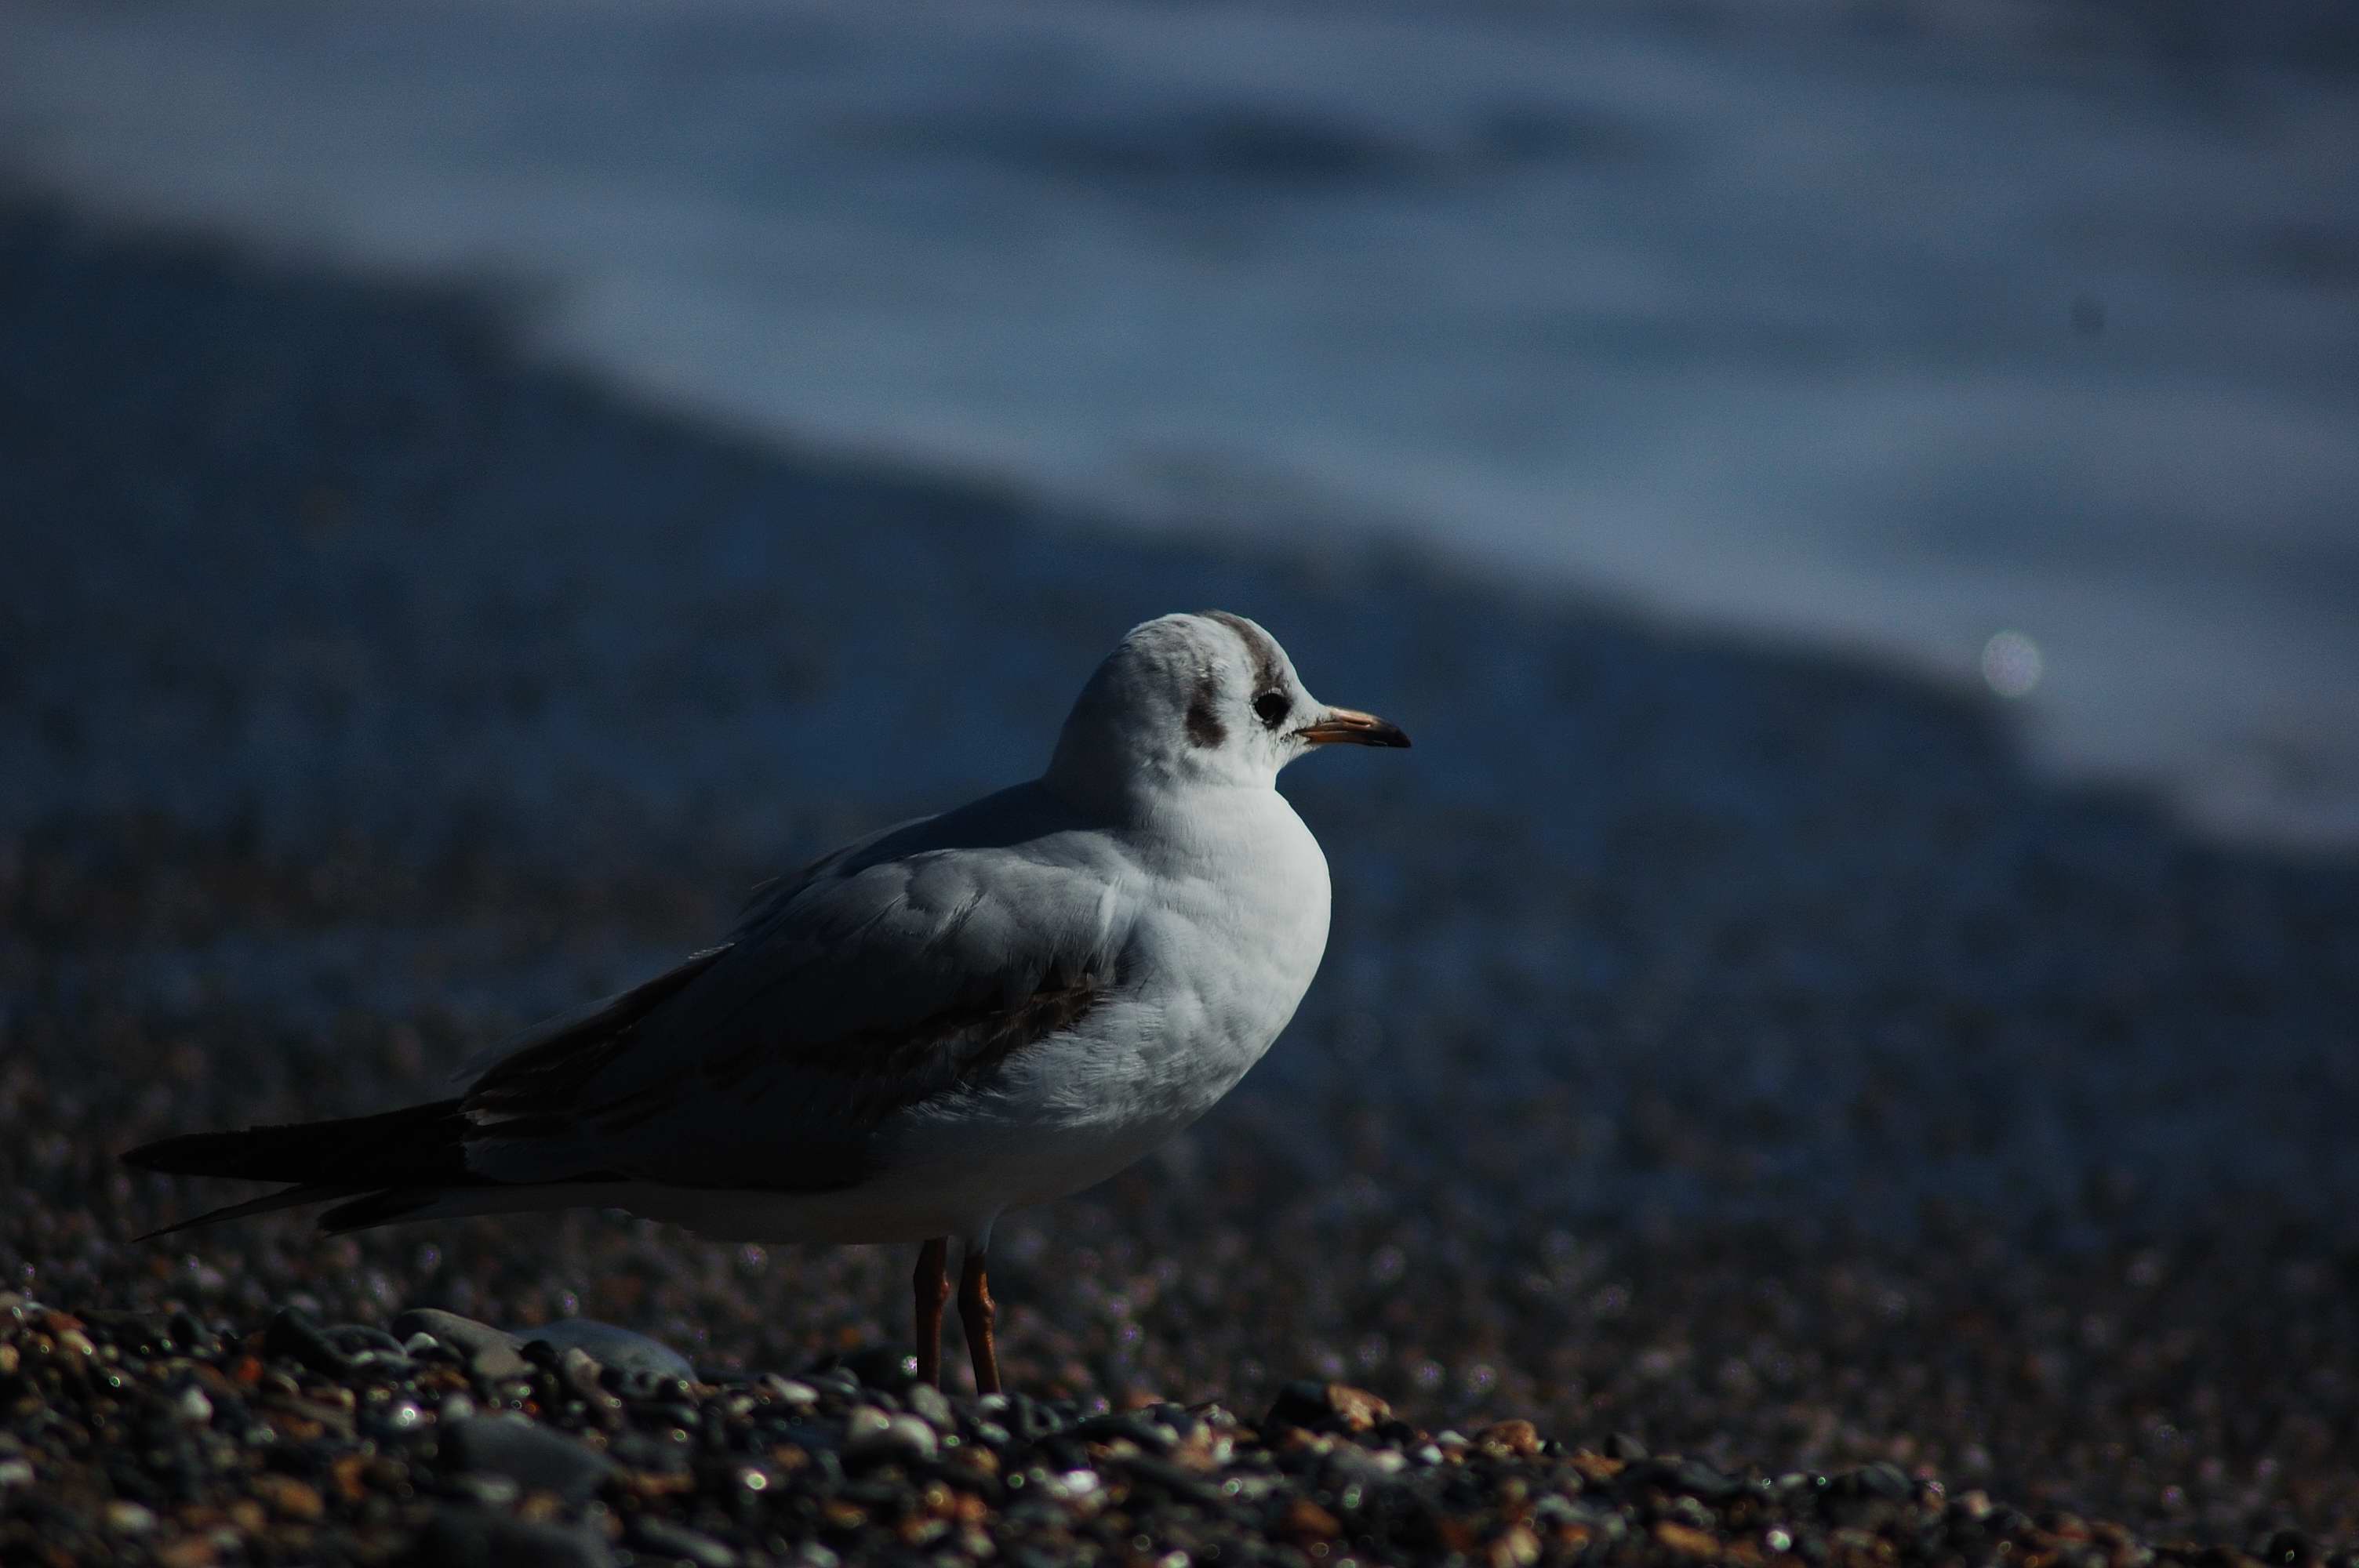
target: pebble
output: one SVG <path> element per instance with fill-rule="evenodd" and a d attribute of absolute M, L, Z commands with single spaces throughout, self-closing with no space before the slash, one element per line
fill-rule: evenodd
<path fill-rule="evenodd" d="M 954 1430 L 955 1419 L 949 1400 L 940 1390 L 929 1385 L 916 1384 L 908 1390 L 907 1399 L 910 1412 L 938 1431 L 946 1433 Z"/>
<path fill-rule="evenodd" d="M 440 1310 L 414 1308 L 403 1312 L 393 1319 L 393 1334 L 408 1344 L 423 1335 L 455 1352 L 477 1378 L 494 1381 L 527 1376 L 532 1368 L 522 1354 L 522 1342 L 506 1331 Z"/>
<path fill-rule="evenodd" d="M 105 1519 L 107 1528 L 114 1532 L 127 1534 L 144 1534 L 153 1530 L 158 1521 L 154 1512 L 136 1502 L 117 1499 L 106 1505 Z"/>
<path fill-rule="evenodd" d="M 628 1539 L 633 1546 L 645 1554 L 687 1562 L 700 1568 L 734 1568 L 741 1559 L 735 1549 L 708 1535 L 661 1518 L 639 1514 L 629 1526 Z"/>
<path fill-rule="evenodd" d="M 931 1459 L 937 1452 L 940 1441 L 933 1428 L 915 1415 L 889 1413 L 872 1404 L 862 1404 L 850 1411 L 843 1432 L 842 1452 L 850 1458 L 890 1458 Z"/>
<path fill-rule="evenodd" d="M 264 1346 L 268 1353 L 291 1358 L 309 1369 L 333 1378 L 342 1378 L 352 1370 L 352 1357 L 339 1348 L 302 1313 L 288 1307 L 276 1314 L 265 1331 Z"/>
<path fill-rule="evenodd" d="M 444 1458 L 458 1471 L 505 1476 L 527 1492 L 547 1491 L 574 1504 L 588 1500 L 614 1471 L 613 1460 L 562 1433 L 516 1416 L 473 1416 L 442 1432 L 439 1441 Z"/>
<path fill-rule="evenodd" d="M 325 1501 L 319 1489 L 295 1476 L 280 1474 L 264 1474 L 255 1476 L 251 1484 L 251 1494 L 281 1518 L 303 1523 L 317 1522 L 326 1512 Z"/>
<path fill-rule="evenodd" d="M 1475 1435 L 1475 1445 L 1485 1452 L 1511 1457 L 1529 1457 L 1540 1452 L 1541 1441 L 1532 1422 L 1518 1419 L 1500 1422 L 1480 1430 Z"/>
<path fill-rule="evenodd" d="M 677 1351 L 650 1337 L 622 1327 L 585 1318 L 559 1319 L 535 1328 L 514 1331 L 511 1336 L 521 1344 L 545 1343 L 560 1350 L 580 1349 L 603 1367 L 621 1372 L 694 1382 L 696 1374 L 690 1361 Z"/>
<path fill-rule="evenodd" d="M 1337 1382 L 1321 1383 L 1306 1379 L 1290 1383 L 1281 1390 L 1266 1418 L 1269 1422 L 1316 1430 L 1358 1433 L 1370 1431 L 1392 1414 L 1386 1400 L 1367 1391 Z"/>

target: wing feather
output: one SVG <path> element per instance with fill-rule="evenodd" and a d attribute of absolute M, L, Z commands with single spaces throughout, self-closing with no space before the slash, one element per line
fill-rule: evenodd
<path fill-rule="evenodd" d="M 729 939 L 640 988 L 534 1033 L 476 1081 L 462 1102 L 473 1123 L 469 1165 L 495 1180 L 557 1180 L 588 1168 L 667 1183 L 809 1191 L 856 1183 L 871 1168 L 880 1138 L 897 1115 L 943 1096 L 985 1087 L 1011 1057 L 1077 1025 L 1119 985 L 1124 923 L 1110 917 L 1106 888 L 1123 876 L 1103 837 L 1070 832 L 1070 818 L 1035 785 L 852 846 L 756 900 Z"/>

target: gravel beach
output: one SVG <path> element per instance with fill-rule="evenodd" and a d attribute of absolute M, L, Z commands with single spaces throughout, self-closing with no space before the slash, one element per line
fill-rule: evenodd
<path fill-rule="evenodd" d="M 1989 697 L 1462 576 L 1408 553 L 1314 536 L 1226 548 L 1101 531 L 987 484 L 886 471 L 747 441 L 628 401 L 517 351 L 500 291 L 338 276 L 179 237 L 112 231 L 28 193 L 0 200 L 0 1561 L 223 1563 L 621 1561 L 1560 1562 L 2311 1562 L 2359 1544 L 2359 855 L 2282 853 L 2196 838 L 2134 794 L 2061 786 L 2030 771 Z M 445 1224 L 325 1240 L 288 1215 L 139 1244 L 133 1236 L 240 1192 L 124 1172 L 117 1152 L 175 1130 L 361 1111 L 423 1094 L 503 1030 L 625 983 L 713 935 L 751 884 L 833 840 L 1036 772 L 1082 676 L 1138 619 L 1213 604 L 1267 623 L 1321 696 L 1381 710 L 1418 737 L 1404 768 L 1298 768 L 1287 784 L 1334 865 L 1335 938 L 1302 1016 L 1236 1096 L 1180 1144 L 1089 1195 L 1009 1221 L 993 1256 L 1012 1402 L 938 1400 L 903 1382 L 907 1253 L 725 1247 L 613 1216 Z"/>

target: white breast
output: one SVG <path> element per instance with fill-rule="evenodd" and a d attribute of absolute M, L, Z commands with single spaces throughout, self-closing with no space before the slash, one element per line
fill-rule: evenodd
<path fill-rule="evenodd" d="M 1127 907 L 1119 990 L 1067 1033 L 1011 1057 L 984 1106 L 969 1099 L 910 1130 L 927 1147 L 920 1162 L 942 1173 L 956 1167 L 973 1199 L 1011 1208 L 1065 1195 L 1110 1176 L 1188 1127 L 1230 1091 L 1282 1033 L 1316 974 L 1329 931 L 1331 892 L 1326 860 L 1310 831 L 1277 792 L 1264 790 L 1191 813 L 1192 830 L 1184 839 L 1164 835 L 1117 894 Z"/>

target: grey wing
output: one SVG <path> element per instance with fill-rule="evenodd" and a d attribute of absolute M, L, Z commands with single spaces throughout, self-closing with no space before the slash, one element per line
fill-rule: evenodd
<path fill-rule="evenodd" d="M 1099 839 L 1055 834 L 1034 841 L 834 856 L 806 881 L 779 888 L 752 908 L 731 941 L 641 988 L 662 992 L 639 1007 L 635 991 L 592 1016 L 624 1027 L 551 1035 L 498 1062 L 466 1092 L 462 1108 L 473 1125 L 469 1164 L 495 1180 L 557 1180 L 595 1173 L 682 1184 L 812 1190 L 858 1182 L 882 1128 L 897 1111 L 988 1080 L 1002 1062 L 1077 1023 L 1110 992 L 1126 931 L 1121 866 Z"/>

